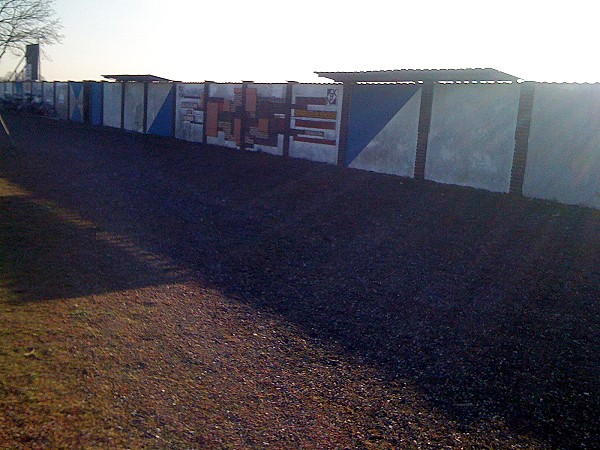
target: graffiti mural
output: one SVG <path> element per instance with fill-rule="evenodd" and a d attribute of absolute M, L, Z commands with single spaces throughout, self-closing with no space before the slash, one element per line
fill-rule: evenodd
<path fill-rule="evenodd" d="M 177 85 L 176 111 L 175 138 L 193 142 L 202 142 L 203 138 L 204 118 L 205 118 L 204 107 L 204 84 L 192 83 L 181 83 Z"/>
<path fill-rule="evenodd" d="M 245 148 L 249 150 L 262 151 L 277 155 L 283 155 L 283 144 L 287 126 L 287 118 L 289 114 L 289 106 L 285 103 L 286 89 L 286 84 L 256 84 L 248 87 L 246 91 L 245 124 Z"/>

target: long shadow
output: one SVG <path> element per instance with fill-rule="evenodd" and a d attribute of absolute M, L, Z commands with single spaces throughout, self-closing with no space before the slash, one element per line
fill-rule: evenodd
<path fill-rule="evenodd" d="M 165 284 L 176 282 L 180 276 L 168 263 L 138 249 L 127 240 L 104 232 L 90 224 L 65 214 L 50 204 L 41 202 L 23 195 L 2 195 L 2 180 L 0 176 L 0 286 L 15 305 L 44 301 L 59 300 Z"/>
<path fill-rule="evenodd" d="M 292 161 L 177 142 L 59 123 L 40 123 L 24 119 L 13 123 L 25 146 L 22 155 L 0 164 L 4 176 L 117 234 L 125 234 L 148 250 L 166 256 L 198 274 L 228 296 L 281 315 L 325 343 L 335 344 L 349 357 L 367 361 L 389 380 L 408 376 L 431 403 L 464 426 L 499 416 L 517 433 L 533 435 L 556 447 L 599 447 L 600 405 L 600 338 L 600 213 L 596 211 L 352 171 L 300 161 Z"/>

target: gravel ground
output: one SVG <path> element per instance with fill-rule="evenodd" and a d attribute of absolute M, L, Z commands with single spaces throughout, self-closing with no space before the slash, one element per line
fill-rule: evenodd
<path fill-rule="evenodd" d="M 14 303 L 25 312 L 41 307 L 62 324 L 60 334 L 37 338 L 61 341 L 61 364 L 49 360 L 47 377 L 60 377 L 59 371 L 79 373 L 69 403 L 78 405 L 63 423 L 45 424 L 30 404 L 20 412 L 30 419 L 17 421 L 10 411 L 0 423 L 0 435 L 8 448 L 90 447 L 229 448 L 600 448 L 600 211 L 309 163 L 43 119 L 11 116 L 8 121 L 18 143 L 18 151 L 9 152 L 4 141 L 0 159 L 0 180 L 4 180 L 0 219 L 17 225 L 20 242 L 4 246 L 16 263 L 19 302 Z M 103 417 L 82 430 L 84 415 L 94 413 Z"/>

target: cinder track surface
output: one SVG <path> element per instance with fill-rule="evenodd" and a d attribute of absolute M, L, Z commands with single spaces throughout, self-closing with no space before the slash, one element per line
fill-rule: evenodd
<path fill-rule="evenodd" d="M 303 162 L 43 119 L 11 116 L 8 121 L 19 147 L 12 153 L 4 142 L 0 159 L 0 445 L 4 448 L 492 448 L 600 448 L 600 215 L 597 211 Z"/>

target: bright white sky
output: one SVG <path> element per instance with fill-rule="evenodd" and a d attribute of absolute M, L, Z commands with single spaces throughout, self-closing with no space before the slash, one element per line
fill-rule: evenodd
<path fill-rule="evenodd" d="M 509 0 L 500 2 L 429 0 L 407 2 L 330 0 L 273 1 L 130 0 L 56 0 L 55 8 L 64 25 L 62 44 L 44 49 L 51 60 L 42 62 L 42 74 L 48 80 L 100 80 L 102 74 L 152 74 L 181 81 L 319 81 L 313 71 L 345 71 L 414 68 L 447 68 L 492 67 L 528 80 L 593 82 L 600 81 L 600 60 L 597 49 L 600 36 L 596 12 L 597 2 L 574 0 L 568 2 L 548 1 Z M 0 62 L 0 75 L 15 68 L 15 59 Z"/>

